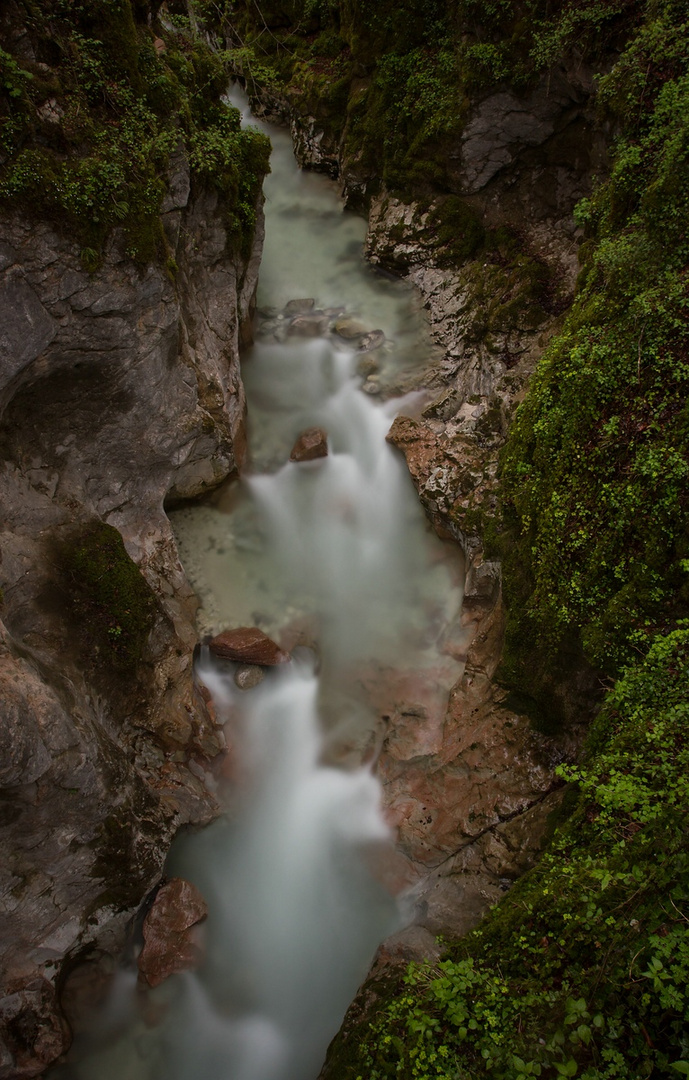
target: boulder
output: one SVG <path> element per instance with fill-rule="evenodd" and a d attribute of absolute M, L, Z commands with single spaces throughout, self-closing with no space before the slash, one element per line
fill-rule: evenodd
<path fill-rule="evenodd" d="M 289 661 L 291 657 L 279 647 L 276 643 L 257 627 L 241 627 L 224 631 L 209 642 L 209 649 L 216 656 L 250 665 L 273 666 Z"/>
<path fill-rule="evenodd" d="M 296 441 L 290 453 L 290 461 L 304 462 L 326 457 L 328 453 L 327 438 L 327 433 L 323 428 L 313 427 L 302 432 Z"/>
<path fill-rule="evenodd" d="M 144 946 L 138 958 L 139 975 L 151 987 L 157 986 L 172 974 L 193 968 L 198 964 L 201 954 L 199 946 L 194 939 L 193 928 L 208 916 L 208 909 L 203 897 L 193 884 L 181 878 L 173 878 L 160 888 L 143 924 Z"/>

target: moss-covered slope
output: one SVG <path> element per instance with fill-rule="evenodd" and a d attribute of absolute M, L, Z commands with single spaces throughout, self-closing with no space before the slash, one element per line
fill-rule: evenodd
<path fill-rule="evenodd" d="M 170 154 L 182 144 L 189 159 L 194 181 L 213 185 L 223 193 L 227 223 L 238 248 L 246 255 L 251 244 L 257 199 L 269 154 L 268 140 L 256 131 L 241 131 L 238 112 L 220 102 L 229 78 L 222 52 L 210 46 L 212 35 L 195 17 L 160 10 L 160 4 L 122 0 L 44 0 L 17 0 L 5 7 L 0 23 L 0 204 L 48 219 L 77 237 L 82 247 L 82 259 L 88 270 L 97 267 L 104 243 L 116 226 L 123 230 L 127 254 L 141 264 L 170 257 L 160 219 Z"/>

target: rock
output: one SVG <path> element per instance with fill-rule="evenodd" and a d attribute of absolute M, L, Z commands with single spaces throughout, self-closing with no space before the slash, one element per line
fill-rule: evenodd
<path fill-rule="evenodd" d="M 209 649 L 213 654 L 222 658 L 241 662 L 245 664 L 265 666 L 274 666 L 291 660 L 289 654 L 283 651 L 276 643 L 257 627 L 241 627 L 222 632 L 209 642 Z"/>
<path fill-rule="evenodd" d="M 299 462 L 310 461 L 328 456 L 327 432 L 318 426 L 303 431 L 294 444 L 290 454 L 290 461 Z"/>
<path fill-rule="evenodd" d="M 327 332 L 329 325 L 329 320 L 326 315 L 299 315 L 292 319 L 287 329 L 288 336 L 312 337 L 321 336 Z"/>
<path fill-rule="evenodd" d="M 353 341 L 364 337 L 368 332 L 366 326 L 356 320 L 349 318 L 342 318 L 336 320 L 333 326 L 334 331 L 341 337 L 348 341 Z"/>
<path fill-rule="evenodd" d="M 365 334 L 363 338 L 359 341 L 358 351 L 364 353 L 372 351 L 381 347 L 385 341 L 385 335 L 382 330 L 377 329 Z"/>
<path fill-rule="evenodd" d="M 373 396 L 380 394 L 382 389 L 378 375 L 372 375 L 367 378 L 361 389 L 367 394 Z"/>
<path fill-rule="evenodd" d="M 143 924 L 144 946 L 138 958 L 138 966 L 141 977 L 152 987 L 157 986 L 172 974 L 194 968 L 200 960 L 201 952 L 191 929 L 207 917 L 208 909 L 203 897 L 193 884 L 181 878 L 173 878 L 160 888 Z"/>
<path fill-rule="evenodd" d="M 162 223 L 178 268 L 173 281 L 163 265 L 137 266 L 126 256 L 124 240 L 115 231 L 94 274 L 83 270 L 80 245 L 49 222 L 26 218 L 16 209 L 0 212 L 0 551 L 4 599 L 0 611 L 0 894 L 3 899 L 0 937 L 0 1078 L 39 1075 L 66 1046 L 40 987 L 56 982 L 63 959 L 98 944 L 117 952 L 125 941 L 127 923 L 157 880 L 172 836 L 184 823 L 205 824 L 218 811 L 211 783 L 202 781 L 185 764 L 195 752 L 208 758 L 222 746 L 194 696 L 191 654 L 195 640 L 194 602 L 163 505 L 210 489 L 241 466 L 245 402 L 239 367 L 238 328 L 250 320 L 262 232 L 261 206 L 251 259 L 239 259 L 228 243 L 223 204 L 216 190 L 190 191 L 184 152 L 173 152 Z M 154 593 L 154 615 L 132 670 L 123 674 L 83 613 L 77 616 L 78 590 L 60 567 L 59 550 L 97 521 L 114 528 Z M 180 753 L 178 764 L 165 761 L 164 747 Z"/>
<path fill-rule="evenodd" d="M 358 374 L 365 378 L 372 375 L 379 373 L 379 367 L 377 359 L 369 354 L 362 354 L 360 359 L 357 362 L 356 370 Z"/>
<path fill-rule="evenodd" d="M 58 1010 L 53 989 L 47 981 L 39 978 L 23 984 L 10 986 L 0 1005 L 0 1080 L 21 1080 L 39 1075 L 67 1049 L 71 1040 L 67 1027 Z"/>
<path fill-rule="evenodd" d="M 264 680 L 264 673 L 261 667 L 256 665 L 246 665 L 237 669 L 234 676 L 234 681 L 238 688 L 245 691 L 251 689 Z"/>
<path fill-rule="evenodd" d="M 314 308 L 315 302 L 314 298 L 292 299 L 285 306 L 284 311 L 284 315 L 289 318 L 297 315 L 309 313 Z"/>

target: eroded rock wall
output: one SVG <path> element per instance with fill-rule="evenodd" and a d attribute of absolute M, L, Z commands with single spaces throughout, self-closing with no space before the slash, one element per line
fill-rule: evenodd
<path fill-rule="evenodd" d="M 158 878 L 168 842 L 181 823 L 207 821 L 216 809 L 206 770 L 224 743 L 192 685 L 195 599 L 186 581 L 164 509 L 165 501 L 196 497 L 239 469 L 244 451 L 244 398 L 238 363 L 240 330 L 248 325 L 263 234 L 260 220 L 249 262 L 234 254 L 216 193 L 203 189 L 191 191 L 186 161 L 178 154 L 162 218 L 175 262 L 140 269 L 122 254 L 117 236 L 109 242 L 101 268 L 91 275 L 83 269 L 78 247 L 52 226 L 6 216 L 0 223 L 0 655 L 0 812 L 2 819 L 0 962 L 4 976 L 0 1006 L 0 1078 L 36 1076 L 64 1047 L 70 1036 L 55 1002 L 54 981 L 62 963 L 96 941 L 120 946 L 126 921 Z M 150 622 L 140 655 L 124 665 L 117 651 L 118 626 L 92 626 L 82 584 L 66 573 L 61 555 L 95 520 L 115 527 L 151 589 Z"/>
<path fill-rule="evenodd" d="M 388 818 L 397 831 L 398 845 L 416 900 L 414 925 L 384 956 L 389 961 L 434 951 L 434 936 L 464 934 L 537 857 L 549 817 L 558 808 L 563 788 L 554 771 L 560 762 L 577 754 L 587 709 L 558 736 L 541 734 L 493 679 L 501 656 L 505 619 L 500 558 L 485 553 L 484 534 L 497 509 L 499 453 L 538 359 L 572 300 L 578 269 L 577 251 L 580 237 L 573 215 L 574 204 L 589 191 L 593 174 L 604 169 L 609 133 L 592 115 L 592 71 L 583 65 L 552 71 L 526 94 L 506 89 L 481 95 L 471 104 L 461 138 L 448 151 L 454 186 L 466 209 L 448 223 L 445 195 L 415 199 L 389 193 L 350 155 L 346 124 L 338 136 L 328 116 L 303 113 L 303 97 L 289 87 L 283 96 L 261 91 L 254 105 L 265 116 L 290 125 L 299 164 L 338 177 L 347 204 L 366 208 L 369 226 L 365 252 L 372 263 L 413 283 L 421 297 L 442 359 L 388 392 L 422 388 L 427 402 L 418 418 L 399 417 L 387 438 L 404 453 L 423 505 L 438 532 L 459 542 L 467 558 L 463 626 L 455 633 L 467 665 L 442 714 L 432 715 L 422 701 L 406 700 L 387 712 L 378 764 Z M 519 242 L 507 252 L 489 243 L 457 258 L 450 241 L 438 241 L 465 220 L 479 222 L 483 231 L 507 229 Z M 591 686 L 585 680 L 573 696 L 590 705 Z"/>

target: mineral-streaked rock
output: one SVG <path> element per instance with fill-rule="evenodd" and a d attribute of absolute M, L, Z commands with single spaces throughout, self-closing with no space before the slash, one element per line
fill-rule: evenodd
<path fill-rule="evenodd" d="M 311 461 L 328 456 L 327 433 L 323 428 L 314 427 L 304 430 L 295 442 L 290 454 L 290 461 L 299 462 Z"/>
<path fill-rule="evenodd" d="M 219 657 L 252 665 L 273 666 L 289 661 L 291 656 L 282 650 L 277 643 L 257 627 L 241 627 L 225 631 L 213 638 L 209 643 L 209 650 Z"/>
<path fill-rule="evenodd" d="M 207 906 L 199 890 L 191 883 L 181 878 L 173 878 L 161 887 L 144 922 L 143 929 L 144 944 L 137 961 L 140 974 L 150 987 L 155 987 L 171 975 L 197 966 L 202 954 L 191 929 L 208 916 Z"/>

